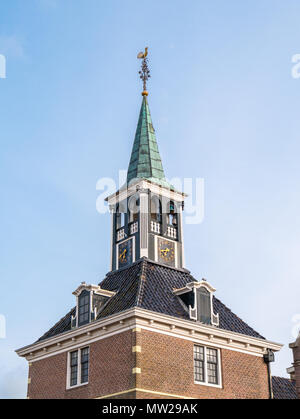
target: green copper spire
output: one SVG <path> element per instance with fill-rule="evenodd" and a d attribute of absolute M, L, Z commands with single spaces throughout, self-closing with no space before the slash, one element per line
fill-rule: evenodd
<path fill-rule="evenodd" d="M 133 147 L 127 176 L 127 183 L 130 183 L 134 179 L 146 179 L 165 186 L 169 185 L 166 181 L 164 172 L 159 152 L 154 129 L 152 123 L 149 107 L 146 95 L 143 95 L 143 99 L 137 128 Z"/>

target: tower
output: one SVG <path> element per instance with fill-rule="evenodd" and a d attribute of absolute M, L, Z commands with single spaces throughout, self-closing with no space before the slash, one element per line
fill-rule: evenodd
<path fill-rule="evenodd" d="M 184 194 L 178 191 L 166 180 L 150 113 L 147 97 L 147 92 L 144 91 L 139 118 L 129 165 L 126 184 L 118 191 L 107 198 L 110 208 L 112 218 L 111 263 L 111 270 L 117 270 L 128 266 L 140 258 L 145 257 L 151 260 L 177 268 L 182 268 L 184 264 L 183 247 L 182 213 L 184 205 Z"/>

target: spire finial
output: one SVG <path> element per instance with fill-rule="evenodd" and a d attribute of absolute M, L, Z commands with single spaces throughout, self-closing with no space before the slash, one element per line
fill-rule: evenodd
<path fill-rule="evenodd" d="M 150 71 L 148 65 L 148 58 L 147 60 L 148 52 L 148 47 L 146 47 L 145 50 L 145 52 L 140 52 L 137 56 L 138 59 L 142 59 L 143 60 L 142 62 L 141 71 L 139 71 L 140 77 L 143 81 L 143 90 L 142 95 L 144 96 L 148 96 L 147 87 L 147 82 L 150 77 Z"/>

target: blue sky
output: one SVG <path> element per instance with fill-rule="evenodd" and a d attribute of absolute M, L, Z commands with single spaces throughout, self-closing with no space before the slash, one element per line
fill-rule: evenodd
<path fill-rule="evenodd" d="M 80 282 L 98 283 L 109 269 L 110 220 L 108 215 L 99 215 L 96 210 L 96 181 L 103 176 L 117 178 L 119 169 L 127 169 L 141 101 L 136 54 L 149 45 L 152 76 L 149 87 L 149 102 L 164 167 L 168 177 L 205 178 L 205 217 L 202 224 L 185 226 L 186 265 L 197 279 L 206 278 L 217 288 L 217 296 L 236 313 L 267 338 L 285 344 L 272 367 L 274 374 L 284 375 L 292 360 L 288 344 L 293 340 L 292 331 L 299 320 L 300 269 L 299 118 L 300 81 L 291 77 L 292 56 L 300 52 L 299 1 L 266 0 L 245 1 L 201 0 L 125 0 L 12 0 L 0 4 L 0 52 L 7 58 L 7 79 L 0 79 L 1 132 L 0 177 L 2 198 L 1 215 L 0 313 L 6 316 L 7 338 L 0 340 L 0 397 L 24 397 L 26 392 L 27 370 L 26 362 L 18 358 L 14 350 L 36 340 L 74 305 L 73 291 Z"/>

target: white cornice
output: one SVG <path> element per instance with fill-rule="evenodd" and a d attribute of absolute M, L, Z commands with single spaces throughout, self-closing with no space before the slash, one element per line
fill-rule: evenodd
<path fill-rule="evenodd" d="M 199 288 L 204 287 L 210 292 L 214 293 L 216 290 L 211 284 L 204 280 L 200 280 L 202 281 L 194 281 L 186 284 L 186 286 L 182 288 L 173 290 L 175 295 L 180 295 L 186 293 L 187 291 L 191 291 L 195 288 Z"/>
<path fill-rule="evenodd" d="M 69 331 L 40 342 L 27 346 L 16 351 L 19 356 L 24 357 L 29 361 L 33 361 L 58 354 L 69 350 L 72 348 L 108 337 L 113 334 L 120 333 L 135 327 L 139 327 L 143 329 L 174 336 L 179 338 L 208 344 L 214 346 L 227 349 L 262 356 L 268 348 L 276 352 L 280 350 L 283 345 L 273 342 L 229 331 L 212 326 L 204 325 L 193 321 L 178 319 L 171 316 L 161 314 L 138 308 L 133 308 L 101 320 L 93 322 L 88 325 Z"/>
<path fill-rule="evenodd" d="M 164 196 L 173 200 L 178 201 L 183 201 L 187 195 L 185 193 L 176 191 L 170 190 L 165 187 L 159 185 L 146 180 L 141 180 L 131 185 L 126 188 L 122 188 L 113 194 L 109 196 L 105 199 L 110 205 L 114 205 L 119 202 L 124 200 L 134 194 L 139 190 L 148 189 L 155 194 L 159 195 Z"/>
<path fill-rule="evenodd" d="M 73 293 L 73 295 L 77 296 L 81 295 L 80 294 L 83 290 L 92 291 L 99 295 L 110 297 L 114 296 L 117 293 L 108 290 L 102 289 L 100 286 L 96 285 L 88 285 L 85 283 L 81 283 L 78 287 Z"/>

